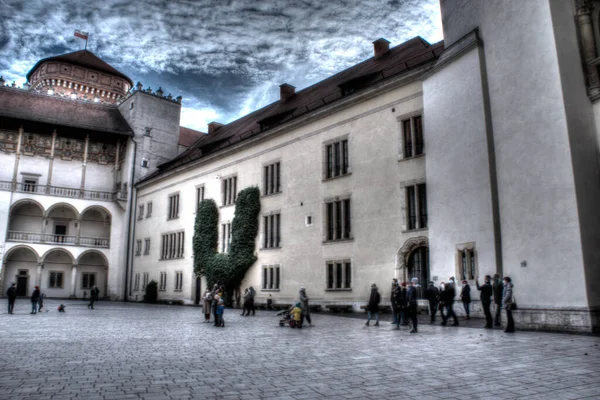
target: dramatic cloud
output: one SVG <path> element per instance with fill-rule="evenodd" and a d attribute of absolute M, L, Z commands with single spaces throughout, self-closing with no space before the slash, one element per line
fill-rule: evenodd
<path fill-rule="evenodd" d="M 38 59 L 82 49 L 83 41 L 72 36 L 74 29 L 90 32 L 88 49 L 131 78 L 155 89 L 161 86 L 165 92 L 185 97 L 181 124 L 205 131 L 207 122 L 214 119 L 227 122 L 276 100 L 280 83 L 289 83 L 301 89 L 373 55 L 371 41 L 383 36 L 395 45 L 418 35 L 433 43 L 442 39 L 440 14 L 438 0 L 336 0 L 257 1 L 209 0 L 204 1 L 114 0 L 96 1 L 64 0 L 57 2 L 53 0 L 0 0 L 0 73 L 8 81 L 24 82 L 24 76 Z"/>

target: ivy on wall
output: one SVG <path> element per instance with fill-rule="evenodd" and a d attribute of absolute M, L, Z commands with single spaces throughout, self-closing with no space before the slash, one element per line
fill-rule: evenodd
<path fill-rule="evenodd" d="M 250 187 L 239 192 L 236 200 L 234 218 L 232 222 L 232 236 L 229 254 L 218 253 L 218 233 L 219 215 L 218 208 L 214 200 L 210 199 L 203 200 L 199 205 L 196 215 L 193 243 L 194 259 L 194 271 L 197 276 L 205 276 L 210 287 L 215 284 L 224 284 L 228 295 L 226 299 L 230 302 L 233 290 L 238 288 L 247 271 L 257 258 L 255 254 L 255 240 L 258 233 L 260 206 L 260 193 L 258 187 Z"/>

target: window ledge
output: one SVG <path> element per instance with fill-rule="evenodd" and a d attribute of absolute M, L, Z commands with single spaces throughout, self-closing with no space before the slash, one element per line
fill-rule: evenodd
<path fill-rule="evenodd" d="M 165 290 L 167 289 L 158 289 L 158 291 L 163 292 L 167 291 Z"/>
<path fill-rule="evenodd" d="M 425 155 L 424 151 L 423 153 L 422 153 L 418 155 L 408 157 L 404 157 L 398 156 L 398 160 L 396 161 L 400 162 L 405 161 L 412 160 L 424 157 Z"/>
<path fill-rule="evenodd" d="M 322 241 L 322 244 L 325 245 L 340 243 L 350 242 L 354 241 L 354 237 L 350 237 L 352 238 L 342 239 L 326 240 Z"/>
<path fill-rule="evenodd" d="M 341 175 L 328 178 L 324 177 L 323 179 L 322 177 L 322 182 L 332 181 L 335 180 L 347 177 L 352 175 L 352 172 L 348 172 L 348 173 Z"/>
<path fill-rule="evenodd" d="M 174 292 L 182 292 L 182 289 L 175 289 Z"/>
<path fill-rule="evenodd" d="M 220 209 L 227 208 L 227 207 L 231 207 L 235 206 L 235 203 L 233 203 L 231 204 L 222 205 L 218 208 Z"/>
<path fill-rule="evenodd" d="M 265 198 L 272 197 L 283 194 L 283 192 L 281 191 L 277 192 L 275 192 L 267 194 L 265 194 L 261 195 L 261 198 Z"/>
<path fill-rule="evenodd" d="M 280 292 L 280 289 L 260 289 L 261 292 Z"/>
<path fill-rule="evenodd" d="M 167 221 L 179 219 L 179 216 L 176 217 L 168 218 L 167 217 Z"/>
<path fill-rule="evenodd" d="M 428 228 L 417 228 L 419 229 L 415 229 L 405 230 L 401 231 L 402 234 L 406 233 L 421 232 L 428 231 Z"/>
<path fill-rule="evenodd" d="M 179 256 L 181 257 L 164 258 L 159 258 L 158 261 L 162 261 L 175 260 L 183 259 L 186 257 L 182 256 Z"/>
<path fill-rule="evenodd" d="M 281 250 L 282 246 L 278 246 L 280 247 L 272 247 L 264 248 L 264 247 L 259 249 L 259 251 L 268 251 L 277 250 Z"/>
<path fill-rule="evenodd" d="M 324 290 L 327 292 L 331 292 L 348 291 L 352 291 L 352 288 L 328 288 Z"/>

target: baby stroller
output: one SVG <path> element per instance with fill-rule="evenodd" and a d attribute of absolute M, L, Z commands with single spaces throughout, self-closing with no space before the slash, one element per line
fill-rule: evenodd
<path fill-rule="evenodd" d="M 290 310 L 284 310 L 277 313 L 276 316 L 281 316 L 281 319 L 279 321 L 279 326 L 283 328 L 286 324 L 292 328 L 297 328 L 301 329 L 302 325 L 300 321 L 295 321 L 292 317 Z"/>

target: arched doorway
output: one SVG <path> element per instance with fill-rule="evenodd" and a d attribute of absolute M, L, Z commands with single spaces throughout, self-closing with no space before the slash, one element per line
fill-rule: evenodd
<path fill-rule="evenodd" d="M 420 287 L 418 291 L 419 298 L 423 298 L 424 291 L 428 284 L 430 276 L 428 242 L 428 238 L 424 236 L 408 238 L 398 251 L 396 259 L 396 277 L 401 281 L 409 281 L 413 278 L 418 278 Z"/>
<path fill-rule="evenodd" d="M 5 257 L 5 264 L 3 274 L 4 279 L 2 293 L 5 293 L 12 283 L 16 283 L 17 287 L 17 296 L 29 296 L 36 284 L 36 279 L 38 260 L 38 255 L 33 249 L 27 246 L 19 246 L 9 249 Z"/>
<path fill-rule="evenodd" d="M 105 256 L 100 251 L 92 250 L 88 250 L 80 255 L 77 261 L 78 269 L 76 281 L 76 286 L 74 292 L 75 297 L 80 298 L 88 298 L 91 292 L 91 290 L 95 285 L 99 290 L 99 297 L 101 298 L 107 296 L 108 268 L 108 262 Z"/>

